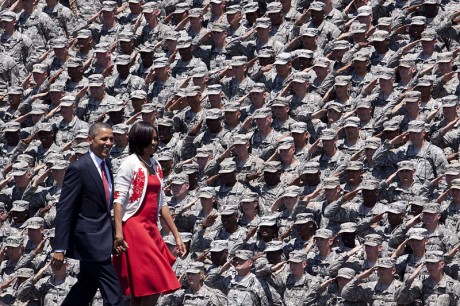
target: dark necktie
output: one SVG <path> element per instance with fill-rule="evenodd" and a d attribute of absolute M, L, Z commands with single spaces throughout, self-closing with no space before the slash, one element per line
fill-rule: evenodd
<path fill-rule="evenodd" d="M 101 168 L 101 172 L 102 180 L 105 192 L 107 204 L 108 206 L 110 202 L 110 191 L 108 179 L 107 174 L 105 168 L 105 161 L 102 161 L 100 166 Z"/>

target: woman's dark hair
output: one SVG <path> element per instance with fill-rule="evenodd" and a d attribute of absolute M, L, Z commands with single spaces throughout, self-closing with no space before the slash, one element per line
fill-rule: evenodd
<path fill-rule="evenodd" d="M 139 121 L 132 126 L 129 132 L 129 148 L 130 154 L 134 153 L 139 155 L 143 155 L 143 149 L 151 145 L 153 138 L 153 133 L 155 130 L 157 137 L 156 135 L 158 141 L 158 132 L 157 128 L 150 123 L 142 121 Z"/>

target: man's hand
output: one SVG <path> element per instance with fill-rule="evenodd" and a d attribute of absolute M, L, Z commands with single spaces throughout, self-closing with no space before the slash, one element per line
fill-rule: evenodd
<path fill-rule="evenodd" d="M 373 274 L 374 270 L 374 268 L 371 268 L 367 270 L 357 276 L 357 278 L 363 280 L 361 279 L 365 279 L 369 277 Z"/>
<path fill-rule="evenodd" d="M 127 243 L 122 235 L 120 236 L 116 235 L 114 242 L 114 247 L 115 253 L 116 255 L 120 255 L 126 251 L 129 247 Z"/>
<path fill-rule="evenodd" d="M 61 267 L 64 262 L 64 260 L 65 256 L 63 252 L 54 252 L 52 256 L 51 263 L 51 267 L 57 270 L 60 270 Z"/>
<path fill-rule="evenodd" d="M 37 255 L 43 252 L 44 247 L 46 242 L 48 238 L 46 238 L 40 241 L 40 242 L 34 250 L 34 254 Z"/>
<path fill-rule="evenodd" d="M 409 133 L 407 132 L 405 132 L 397 136 L 388 142 L 392 145 L 395 145 L 407 142 L 409 138 L 408 137 Z"/>

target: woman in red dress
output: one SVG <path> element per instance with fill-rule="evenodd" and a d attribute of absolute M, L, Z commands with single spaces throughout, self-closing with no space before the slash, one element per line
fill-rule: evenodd
<path fill-rule="evenodd" d="M 161 168 L 157 160 L 152 157 L 157 148 L 158 140 L 158 134 L 156 128 L 148 122 L 138 122 L 131 127 L 129 134 L 129 147 L 131 155 L 126 158 L 122 163 L 115 179 L 115 198 L 114 202 L 115 238 L 114 246 L 117 256 L 114 257 L 114 263 L 124 295 L 131 295 L 131 305 L 155 305 L 161 293 L 169 293 L 182 287 L 171 267 L 175 260 L 174 256 L 170 253 L 161 236 L 157 225 L 158 217 L 161 216 L 170 229 L 175 238 L 179 253 L 185 254 L 186 248 L 173 221 L 169 208 L 164 202 L 164 195 Z"/>

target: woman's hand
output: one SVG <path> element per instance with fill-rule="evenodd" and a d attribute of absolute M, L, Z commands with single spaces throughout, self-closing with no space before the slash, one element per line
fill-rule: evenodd
<path fill-rule="evenodd" d="M 124 239 L 123 235 L 116 235 L 114 242 L 114 248 L 116 255 L 120 255 L 125 252 L 128 248 L 128 245 Z"/>
<path fill-rule="evenodd" d="M 175 237 L 176 245 L 177 250 L 180 255 L 180 256 L 184 256 L 187 252 L 186 246 L 185 245 L 180 237 Z"/>

